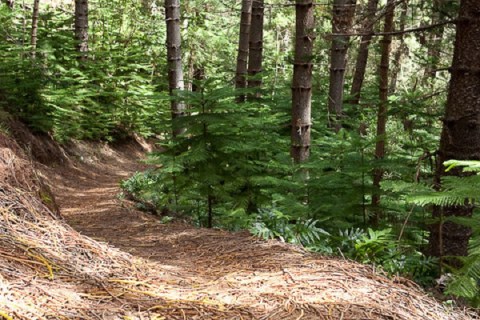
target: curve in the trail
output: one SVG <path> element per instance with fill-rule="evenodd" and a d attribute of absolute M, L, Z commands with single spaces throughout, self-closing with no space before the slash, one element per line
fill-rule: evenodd
<path fill-rule="evenodd" d="M 118 197 L 120 191 L 119 182 L 145 167 L 137 161 L 141 153 L 123 148 L 108 151 L 91 164 L 77 162 L 45 169 L 44 176 L 48 179 L 65 220 L 79 232 L 92 238 L 106 242 L 135 256 L 147 259 L 162 272 L 162 277 L 171 276 L 174 281 L 166 281 L 165 296 L 172 296 L 167 286 L 173 283 L 179 294 L 179 299 L 188 299 L 221 306 L 238 315 L 232 318 L 288 319 L 464 319 L 446 314 L 442 306 L 417 289 L 405 286 L 378 274 L 370 267 L 347 261 L 327 258 L 306 252 L 302 249 L 276 241 L 265 241 L 252 237 L 246 232 L 235 233 L 218 230 L 198 229 L 183 223 L 161 224 L 159 218 L 136 210 L 132 204 Z M 196 314 L 192 319 L 214 319 Z"/>

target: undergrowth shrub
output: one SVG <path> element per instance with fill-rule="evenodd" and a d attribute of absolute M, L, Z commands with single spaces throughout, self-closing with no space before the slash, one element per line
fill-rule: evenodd
<path fill-rule="evenodd" d="M 72 31 L 72 18 L 67 12 L 42 10 L 39 19 L 36 58 L 31 58 L 30 47 L 24 44 L 28 36 L 22 24 L 30 18 L 31 13 L 18 6 L 13 11 L 4 6 L 0 6 L 0 38 L 8 40 L 0 42 L 0 56 L 2 60 L 0 67 L 0 107 L 21 119 L 34 130 L 53 133 L 57 140 L 62 141 L 74 138 L 79 139 L 112 140 L 132 131 L 147 137 L 165 131 L 165 125 L 168 115 L 168 100 L 155 92 L 166 84 L 154 82 L 154 75 L 161 66 L 157 66 L 158 52 L 148 49 L 152 43 L 147 36 L 155 25 L 164 21 L 157 16 L 146 15 L 140 19 L 144 22 L 139 26 L 130 26 L 122 14 L 141 17 L 142 13 L 140 4 L 131 5 L 126 8 L 117 8 L 113 2 L 104 2 L 101 9 L 91 10 L 90 15 L 93 25 L 90 29 L 89 60 L 84 63 L 78 62 Z M 125 33 L 118 33 L 118 28 L 124 29 Z M 121 15 L 116 13 L 122 11 Z"/>

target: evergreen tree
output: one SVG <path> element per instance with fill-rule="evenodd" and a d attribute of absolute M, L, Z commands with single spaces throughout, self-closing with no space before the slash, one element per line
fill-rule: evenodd
<path fill-rule="evenodd" d="M 88 45 L 89 36 L 88 32 L 89 24 L 88 16 L 89 12 L 88 7 L 88 0 L 75 0 L 75 33 L 76 47 L 79 54 L 79 60 L 83 61 L 87 60 L 89 48 Z"/>
<path fill-rule="evenodd" d="M 169 90 L 172 96 L 176 91 L 180 91 L 184 89 L 184 83 L 182 62 L 181 43 L 180 20 L 180 0 L 165 0 L 165 10 L 167 29 L 167 54 L 168 68 Z M 185 109 L 184 103 L 172 97 L 171 106 L 172 119 L 175 119 L 184 115 Z M 183 133 L 185 129 L 181 127 L 176 127 L 174 122 L 173 133 L 174 136 Z"/>
<path fill-rule="evenodd" d="M 249 44 L 250 30 L 252 14 L 252 0 L 243 0 L 242 4 L 240 26 L 239 39 L 238 52 L 237 56 L 236 77 L 236 88 L 242 89 L 247 87 L 247 78 L 249 49 Z M 238 102 L 242 102 L 245 101 L 245 94 L 240 94 L 238 98 Z"/>
<path fill-rule="evenodd" d="M 313 43 L 315 38 L 314 29 L 314 10 L 313 1 L 309 0 L 297 0 L 295 5 L 296 11 L 295 46 L 294 69 L 292 85 L 292 107 L 291 130 L 291 155 L 295 163 L 300 163 L 305 161 L 309 158 L 310 152 L 311 116 L 312 76 L 312 71 L 313 67 L 312 58 Z"/>
<path fill-rule="evenodd" d="M 355 14 L 356 0 L 336 0 L 333 2 L 332 27 L 332 41 L 330 59 L 330 78 L 328 100 L 328 110 L 330 115 L 329 120 L 329 126 L 333 128 L 337 131 L 342 127 L 341 121 L 343 116 L 343 104 L 344 82 L 347 63 L 347 53 L 350 38 L 347 34 L 351 32 L 351 28 Z"/>
<path fill-rule="evenodd" d="M 480 128 L 478 120 L 480 115 L 480 72 L 480 52 L 476 46 L 480 41 L 480 21 L 471 18 L 480 12 L 480 2 L 473 0 L 462 0 L 460 3 L 455 44 L 455 50 L 451 70 L 451 76 L 440 144 L 437 161 L 436 176 L 436 183 L 440 184 L 441 177 L 448 175 L 461 175 L 461 170 L 453 170 L 445 172 L 444 162 L 451 159 L 464 160 L 480 160 L 479 152 L 480 148 Z M 471 217 L 473 212 L 474 204 L 466 200 L 464 205 L 437 207 L 432 214 L 436 221 L 430 228 L 430 254 L 438 257 L 453 256 L 463 256 L 467 254 L 468 244 L 472 231 L 468 226 L 460 225 L 449 219 L 453 217 Z"/>

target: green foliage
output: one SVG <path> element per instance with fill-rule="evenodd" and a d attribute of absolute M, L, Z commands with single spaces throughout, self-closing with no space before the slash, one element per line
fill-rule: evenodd
<path fill-rule="evenodd" d="M 171 216 L 189 217 L 197 226 L 213 226 L 234 230 L 245 229 L 262 238 L 275 238 L 302 245 L 327 254 L 340 254 L 351 259 L 380 266 L 391 274 L 401 273 L 427 284 L 436 261 L 423 256 L 420 252 L 425 243 L 425 225 L 430 205 L 461 205 L 467 200 L 473 203 L 480 183 L 479 176 L 443 178 L 443 190 L 432 192 L 433 155 L 439 139 L 441 122 L 436 119 L 442 114 L 448 77 L 440 71 L 449 61 L 450 42 L 442 45 L 442 57 L 431 57 L 423 35 L 404 36 L 411 53 L 403 63 L 396 91 L 389 96 L 387 136 L 387 157 L 381 160 L 374 157 L 378 86 L 375 72 L 368 72 L 362 93 L 361 106 L 344 104 L 344 128 L 337 133 L 327 127 L 328 75 L 328 59 L 324 59 L 330 49 L 330 41 L 317 40 L 314 63 L 311 159 L 300 166 L 293 165 L 289 155 L 290 133 L 292 54 L 294 7 L 275 0 L 267 7 L 265 20 L 262 98 L 239 105 L 234 100 L 239 93 L 249 95 L 249 90 L 238 92 L 231 88 L 238 34 L 239 3 L 211 0 L 191 0 L 182 2 L 182 47 L 186 84 L 193 92 L 182 92 L 171 98 L 168 93 L 164 11 L 153 0 L 151 9 L 144 6 L 145 1 L 90 0 L 89 58 L 86 63 L 79 62 L 74 47 L 71 8 L 57 10 L 41 8 L 36 59 L 30 56 L 28 28 L 32 13 L 18 6 L 12 11 L 0 5 L 0 109 L 21 118 L 34 130 L 52 133 L 60 141 L 71 139 L 120 139 L 133 132 L 159 138 L 164 151 L 151 154 L 149 162 L 155 168 L 138 174 L 122 183 L 122 188 L 140 202 L 139 206 L 169 215 L 163 218 L 167 223 Z M 472 280 L 478 279 L 478 228 L 476 225 L 469 256 L 451 284 L 450 292 L 470 298 L 479 294 Z M 427 1 L 410 5 L 412 23 L 430 24 L 431 3 Z M 319 35 L 331 31 L 329 6 L 316 6 L 316 15 L 327 19 L 318 19 L 316 30 Z M 170 122 L 170 100 L 178 99 L 187 105 L 187 115 Z M 372 187 L 372 168 L 382 168 L 384 173 L 381 191 Z M 418 70 L 427 65 L 435 64 L 439 69 L 434 79 L 423 79 Z M 471 162 L 450 162 L 447 167 L 465 166 L 473 173 L 479 166 Z M 374 231 L 369 224 L 373 211 L 380 212 L 381 221 Z M 448 4 L 440 8 L 442 15 L 451 15 L 457 5 Z M 371 202 L 373 194 L 381 195 L 381 206 L 373 209 Z M 187 128 L 186 132 L 176 137 L 171 136 L 171 128 Z M 370 67 L 375 66 L 377 45 L 373 45 Z M 204 73 L 205 82 L 194 81 L 195 72 Z M 360 123 L 367 129 L 361 134 L 357 133 Z M 444 38 L 453 36 L 446 28 Z M 350 53 L 355 56 L 353 44 Z"/>
<path fill-rule="evenodd" d="M 286 215 L 274 208 L 267 208 L 263 209 L 260 209 L 253 219 L 253 223 L 249 229 L 251 233 L 264 239 L 272 239 L 277 238 L 285 242 L 299 244 L 305 246 L 313 245 L 321 240 L 321 235 L 329 235 L 326 231 L 318 227 L 319 222 L 313 219 L 292 221 L 290 216 Z"/>
<path fill-rule="evenodd" d="M 139 180 L 138 176 L 127 184 L 143 185 L 153 192 L 145 192 L 144 197 L 158 190 L 163 190 L 154 201 L 156 205 L 168 207 L 175 212 L 196 212 L 196 221 L 201 225 L 205 225 L 209 215 L 222 216 L 233 210 L 242 209 L 247 214 L 255 213 L 263 203 L 271 203 L 273 195 L 268 188 L 273 184 L 280 183 L 275 177 L 288 167 L 276 163 L 275 159 L 277 152 L 272 146 L 282 139 L 275 132 L 279 120 L 274 116 L 267 116 L 271 110 L 269 105 L 244 103 L 238 106 L 234 101 L 237 93 L 232 89 L 218 86 L 218 80 L 207 80 L 204 84 L 198 83 L 199 91 L 182 93 L 178 98 L 183 100 L 189 107 L 188 114 L 175 120 L 174 126 L 189 128 L 185 134 L 169 139 L 162 145 L 164 151 L 151 155 L 151 162 L 162 166 L 146 177 L 152 187 Z"/>
<path fill-rule="evenodd" d="M 375 230 L 368 228 L 366 232 L 358 227 L 338 231 L 338 235 L 329 235 L 323 238 L 322 241 L 311 247 L 312 250 L 326 254 L 340 254 L 344 257 L 358 261 L 362 263 L 372 264 L 381 268 L 385 271 L 392 275 L 400 274 L 413 279 L 419 283 L 426 285 L 432 282 L 435 268 L 436 268 L 436 260 L 425 256 L 412 245 L 401 242 L 397 239 L 391 229 Z"/>
<path fill-rule="evenodd" d="M 476 307 L 480 307 L 480 215 L 476 209 L 472 218 L 466 218 L 456 217 L 448 218 L 453 222 L 467 226 L 472 227 L 472 235 L 469 247 L 469 253 L 467 257 L 461 257 L 462 267 L 454 272 L 453 279 L 449 282 L 446 293 L 466 298 Z M 442 180 L 442 192 L 433 193 L 430 197 L 427 195 L 423 196 L 420 201 L 414 197 L 414 201 L 420 204 L 429 204 L 463 205 L 467 202 L 474 203 L 480 199 L 477 191 L 480 184 L 480 161 L 471 161 L 449 160 L 444 163 L 447 172 L 459 168 L 470 175 L 462 177 L 444 177 Z"/>
<path fill-rule="evenodd" d="M 91 9 L 90 18 L 93 23 L 90 29 L 89 61 L 81 64 L 77 59 L 71 28 L 72 16 L 61 11 L 51 11 L 41 10 L 39 23 L 36 59 L 30 57 L 29 47 L 25 45 L 28 35 L 23 27 L 24 19 L 30 21 L 30 13 L 18 8 L 11 13 L 2 8 L 0 15 L 1 24 L 6 27 L 0 30 L 0 38 L 9 40 L 0 43 L 2 63 L 0 67 L 0 91 L 5 97 L 0 107 L 19 117 L 35 130 L 53 133 L 56 138 L 61 141 L 72 138 L 83 139 L 104 139 L 109 140 L 122 137 L 130 132 L 136 132 L 146 136 L 161 132 L 162 113 L 161 99 L 154 93 L 158 84 L 154 84 L 152 77 L 155 73 L 157 54 L 147 48 L 154 43 L 146 36 L 153 31 L 155 23 L 162 23 L 161 19 L 143 16 L 139 5 L 118 6 L 113 2 L 101 2 L 92 4 L 102 9 Z M 142 22 L 136 23 L 129 19 L 125 20 L 125 16 L 138 17 Z"/>

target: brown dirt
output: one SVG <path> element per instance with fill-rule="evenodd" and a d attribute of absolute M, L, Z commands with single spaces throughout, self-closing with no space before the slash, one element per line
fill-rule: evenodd
<path fill-rule="evenodd" d="M 473 319 L 474 316 L 455 310 L 450 310 L 429 297 L 414 284 L 404 279 L 388 279 L 371 267 L 339 259 L 328 259 L 280 242 L 259 240 L 245 232 L 234 233 L 218 230 L 197 229 L 183 223 L 161 224 L 157 217 L 135 210 L 130 202 L 118 198 L 120 181 L 145 167 L 137 161 L 145 154 L 138 145 L 131 142 L 112 148 L 106 145 L 79 143 L 70 146 L 68 161 L 41 167 L 41 175 L 47 180 L 56 196 L 64 221 L 56 219 L 27 192 L 7 185 L 0 187 L 0 316 L 15 315 L 15 319 L 262 319 Z M 79 235 L 69 225 L 85 236 Z"/>
<path fill-rule="evenodd" d="M 184 292 L 198 300 L 206 299 L 216 305 L 231 304 L 230 308 L 245 309 L 235 315 L 250 318 L 279 319 L 421 319 L 443 319 L 438 310 L 416 310 L 427 297 L 412 283 L 402 280 L 406 286 L 377 274 L 372 268 L 351 262 L 325 258 L 307 253 L 301 249 L 275 241 L 266 242 L 252 237 L 246 232 L 234 233 L 218 230 L 197 229 L 182 223 L 161 224 L 157 217 L 135 210 L 129 202 L 119 200 L 119 182 L 129 177 L 134 172 L 145 168 L 137 160 L 142 153 L 131 144 L 112 149 L 97 150 L 100 156 L 92 163 L 51 169 L 47 173 L 63 215 L 68 223 L 81 233 L 97 240 L 104 241 L 135 256 L 144 258 L 157 264 L 159 270 L 172 270 L 173 274 L 182 278 Z M 393 304 L 401 299 L 404 304 L 397 309 Z"/>

